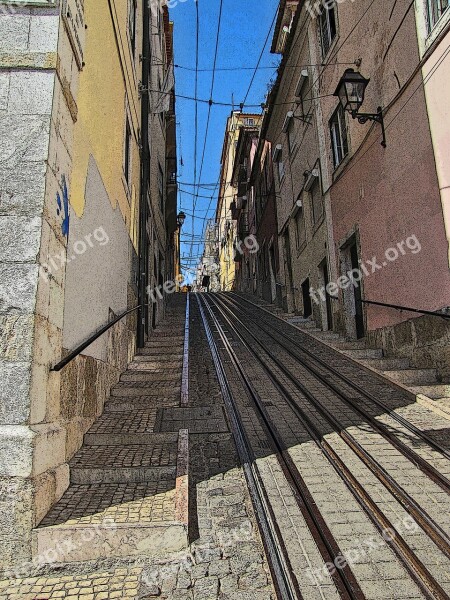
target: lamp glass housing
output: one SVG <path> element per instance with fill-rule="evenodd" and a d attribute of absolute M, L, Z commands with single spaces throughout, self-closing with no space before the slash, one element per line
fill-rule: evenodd
<path fill-rule="evenodd" d="M 365 78 L 359 73 L 356 72 L 352 69 L 347 69 L 341 79 L 334 95 L 338 97 L 344 110 L 353 114 L 357 113 L 364 102 L 365 90 L 370 80 Z"/>
<path fill-rule="evenodd" d="M 186 217 L 185 213 L 184 212 L 180 212 L 177 217 L 177 220 L 180 227 L 182 227 L 185 221 Z"/>

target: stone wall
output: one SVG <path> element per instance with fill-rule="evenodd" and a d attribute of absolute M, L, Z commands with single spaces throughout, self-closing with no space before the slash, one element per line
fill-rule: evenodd
<path fill-rule="evenodd" d="M 131 315 L 124 320 L 116 324 L 105 336 L 107 351 L 107 360 L 101 360 L 83 353 L 64 368 L 61 374 L 61 406 L 60 419 L 66 430 L 65 459 L 68 463 L 83 442 L 83 436 L 93 423 L 102 413 L 111 388 L 118 382 L 121 373 L 125 370 L 128 363 L 128 348 L 135 343 L 136 316 Z M 138 304 L 134 294 L 131 292 L 133 305 Z"/>
<path fill-rule="evenodd" d="M 36 8 L 15 6 L 13 12 L 0 11 L 0 191 L 0 327 L 2 332 L 0 350 L 0 562 L 7 565 L 14 561 L 29 559 L 31 550 L 31 530 L 36 521 L 37 507 L 61 494 L 68 480 L 67 467 L 63 465 L 64 430 L 56 421 L 58 398 L 58 376 L 48 374 L 48 366 L 60 352 L 64 271 L 51 279 L 39 270 L 49 255 L 58 255 L 66 249 L 58 214 L 49 207 L 49 188 L 54 202 L 58 192 L 62 194 L 58 174 L 51 169 L 50 138 L 61 139 L 52 116 L 53 103 L 59 96 L 56 52 L 59 38 L 59 9 L 50 7 Z"/>
<path fill-rule="evenodd" d="M 450 382 L 450 320 L 444 320 L 439 317 L 427 316 L 421 316 L 401 323 L 397 325 L 368 332 L 367 337 L 368 345 L 383 348 L 387 356 L 410 358 L 412 366 L 420 368 L 437 368 L 438 376 L 444 383 Z"/>

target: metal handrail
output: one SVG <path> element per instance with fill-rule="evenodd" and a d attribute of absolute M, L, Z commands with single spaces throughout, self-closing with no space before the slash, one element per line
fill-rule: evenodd
<path fill-rule="evenodd" d="M 142 305 L 139 305 L 126 311 L 103 326 L 84 342 L 71 352 L 62 360 L 50 369 L 50 372 L 58 372 L 64 368 L 69 363 L 73 360 L 85 349 L 100 337 L 114 325 L 125 317 L 142 307 L 149 306 L 149 304 Z"/>
<path fill-rule="evenodd" d="M 372 305 L 381 306 L 401 311 L 405 311 L 417 313 L 425 315 L 437 316 L 441 317 L 445 319 L 450 319 L 450 314 L 443 313 L 438 311 L 430 311 L 412 308 L 399 305 L 383 303 L 381 302 L 366 300 L 361 299 L 361 303 Z"/>

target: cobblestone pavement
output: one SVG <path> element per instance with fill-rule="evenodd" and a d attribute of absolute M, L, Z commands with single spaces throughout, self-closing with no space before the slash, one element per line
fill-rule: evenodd
<path fill-rule="evenodd" d="M 67 575 L 18 579 L 12 585 L 7 581 L 0 581 L 0 599 L 5 600 L 51 600 L 59 598 L 67 598 L 71 600 L 81 600 L 138 599 L 142 598 L 140 579 L 142 572 L 142 568 L 119 568 L 112 571 L 80 575 Z"/>
<path fill-rule="evenodd" d="M 177 431 L 189 429 L 189 546 L 183 551 L 151 558 L 144 554 L 125 558 L 111 558 L 105 543 L 105 560 L 43 566 L 32 577 L 0 580 L 0 600 L 41 600 L 57 598 L 104 600 L 119 598 L 175 600 L 275 600 L 276 596 L 253 507 L 196 300 L 191 296 L 188 405 L 180 405 L 182 327 L 177 324 L 162 332 L 129 367 L 105 407 L 105 412 L 89 432 L 90 446 L 79 451 L 70 464 L 75 470 L 147 467 L 161 473 L 149 482 L 73 484 L 41 525 L 101 525 L 107 518 L 119 526 L 171 522 L 176 520 L 175 479 L 169 472 L 177 464 Z M 226 332 L 284 447 L 276 449 L 268 436 L 267 427 L 224 350 L 223 343 L 216 339 L 230 389 L 236 402 L 261 480 L 304 600 L 339 600 L 336 578 L 326 566 L 322 548 L 283 466 L 282 456 L 291 458 L 342 557 L 351 557 L 350 567 L 364 598 L 371 600 L 417 600 L 429 597 L 424 592 L 354 492 L 323 450 L 324 443 L 339 457 L 385 517 L 446 593 L 450 595 L 450 561 L 404 506 L 348 444 L 341 431 L 353 437 L 426 513 L 446 535 L 450 534 L 450 506 L 448 494 L 387 441 L 371 424 L 285 352 L 279 352 L 286 369 L 292 370 L 322 404 L 338 416 L 342 429 L 336 428 L 279 367 L 270 364 L 273 371 L 320 434 L 318 440 L 263 368 L 271 363 L 267 354 L 259 364 L 227 326 Z M 450 461 L 393 418 L 389 411 L 394 411 L 448 447 L 449 422 L 422 406 L 408 402 L 400 392 L 363 371 L 337 353 L 282 322 L 278 329 L 283 337 L 309 349 L 349 378 L 354 378 L 389 407 L 385 413 L 344 385 L 343 390 L 364 406 L 369 414 L 442 474 L 450 476 Z M 124 440 L 129 436 L 153 436 L 152 441 L 115 443 L 111 444 L 111 435 Z M 262 320 L 256 325 L 246 324 L 263 339 Z M 171 315 L 175 322 L 184 308 L 181 302 Z M 170 346 L 176 338 L 177 353 Z"/>
<path fill-rule="evenodd" d="M 89 439 L 102 444 L 81 449 L 72 460 L 71 468 L 132 467 L 136 464 L 168 469 L 176 460 L 176 445 L 172 442 L 154 442 L 150 445 L 110 445 L 111 436 L 145 435 L 149 432 L 164 439 L 183 428 L 189 428 L 190 526 L 190 546 L 184 551 L 156 559 L 141 556 L 41 567 L 35 576 L 26 578 L 19 572 L 17 578 L 0 581 L 0 600 L 39 600 L 65 598 L 70 600 L 147 599 L 175 600 L 180 599 L 203 600 L 274 600 L 275 596 L 246 483 L 229 427 L 216 374 L 195 303 L 191 313 L 190 358 L 190 393 L 188 406 L 180 407 L 180 398 L 148 396 L 149 386 L 164 393 L 170 385 L 178 395 L 182 367 L 181 354 L 169 354 L 172 340 L 161 334 L 156 341 L 148 344 L 145 354 L 131 363 L 117 390 L 142 389 L 145 395 L 113 396 L 106 406 L 104 413 L 89 431 Z M 62 499 L 46 517 L 41 525 L 87 526 L 100 525 L 107 520 L 119 526 L 175 520 L 174 481 L 163 477 L 142 483 L 72 484 Z M 185 304 L 181 303 L 173 312 L 178 319 Z M 177 348 L 184 339 L 176 338 Z"/>

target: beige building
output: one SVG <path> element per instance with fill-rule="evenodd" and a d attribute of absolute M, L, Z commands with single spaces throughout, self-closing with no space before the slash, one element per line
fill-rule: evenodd
<path fill-rule="evenodd" d="M 281 2 L 271 51 L 279 53 L 283 56 L 278 78 L 268 100 L 268 108 L 264 120 L 261 137 L 270 141 L 274 170 L 280 256 L 280 280 L 282 301 L 285 308 L 315 319 L 326 330 L 333 326 L 331 299 L 327 296 L 318 304 L 312 304 L 309 289 L 327 285 L 330 275 L 329 239 L 331 217 L 329 203 L 327 167 L 323 127 L 320 117 L 320 106 L 312 99 L 318 95 L 317 75 L 319 61 L 315 44 L 311 42 L 316 34 L 316 24 L 304 7 L 296 14 L 298 2 Z"/>
<path fill-rule="evenodd" d="M 236 223 L 233 213 L 233 204 L 237 199 L 237 188 L 233 186 L 232 178 L 238 140 L 241 127 L 254 128 L 260 120 L 260 115 L 242 113 L 238 111 L 233 111 L 227 121 L 221 160 L 220 187 L 218 203 L 216 213 L 216 223 L 218 227 L 219 255 L 219 272 L 220 290 L 225 291 L 231 291 L 234 285 L 236 272 L 235 253 L 235 247 L 237 236 Z"/>

